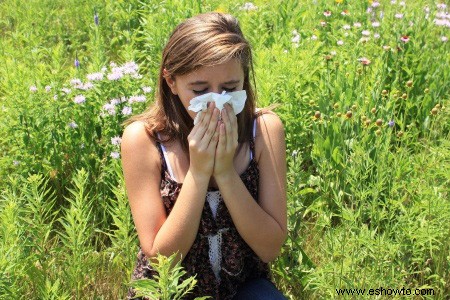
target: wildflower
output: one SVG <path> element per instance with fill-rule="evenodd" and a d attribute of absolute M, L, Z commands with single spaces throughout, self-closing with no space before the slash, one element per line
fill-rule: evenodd
<path fill-rule="evenodd" d="M 345 10 L 341 12 L 341 15 L 346 16 L 350 15 L 349 11 L 347 10 Z"/>
<path fill-rule="evenodd" d="M 112 138 L 111 139 L 111 144 L 116 146 L 120 145 L 122 140 L 121 137 L 117 136 L 116 136 Z"/>
<path fill-rule="evenodd" d="M 46 86 L 45 87 L 46 92 L 50 92 L 51 88 L 52 87 L 48 85 Z"/>
<path fill-rule="evenodd" d="M 428 94 L 430 90 L 428 89 L 430 88 L 425 88 L 424 93 L 427 94 Z"/>
<path fill-rule="evenodd" d="M 347 25 L 343 25 L 343 29 L 346 30 L 348 30 L 352 27 L 350 25 L 346 24 Z"/>
<path fill-rule="evenodd" d="M 440 109 L 441 107 L 441 106 L 438 102 L 435 106 L 435 108 Z"/>
<path fill-rule="evenodd" d="M 37 92 L 37 90 L 38 90 L 36 86 L 32 85 L 34 86 L 30 86 L 30 90 L 29 88 L 30 92 L 34 92 L 32 93 Z"/>
<path fill-rule="evenodd" d="M 354 27 L 359 28 L 362 26 L 360 22 L 355 22 L 353 25 Z"/>
<path fill-rule="evenodd" d="M 360 33 L 364 36 L 369 36 L 370 35 L 370 31 L 366 30 L 364 30 Z"/>
<path fill-rule="evenodd" d="M 321 20 L 320 23 L 321 26 L 324 27 L 327 25 L 326 21 Z"/>
<path fill-rule="evenodd" d="M 351 118 L 352 116 L 352 111 L 348 110 L 350 111 L 347 111 L 346 116 L 347 118 Z"/>
<path fill-rule="evenodd" d="M 325 17 L 330 17 L 332 13 L 330 12 L 332 11 L 326 11 L 323 13 Z"/>
<path fill-rule="evenodd" d="M 403 14 L 401 13 L 396 13 L 395 16 L 395 18 L 400 19 L 402 19 L 403 18 Z"/>
<path fill-rule="evenodd" d="M 376 8 L 380 6 L 380 3 L 377 1 L 373 1 L 375 2 L 372 2 L 371 6 L 374 8 Z"/>
<path fill-rule="evenodd" d="M 79 68 L 80 64 L 79 60 L 78 59 L 76 54 L 76 57 L 74 61 L 74 64 L 76 68 Z"/>
<path fill-rule="evenodd" d="M 395 4 L 396 2 L 396 0 L 391 0 L 391 4 Z"/>
<path fill-rule="evenodd" d="M 441 10 L 445 10 L 447 6 L 446 4 L 442 3 L 438 4 L 437 3 L 437 8 Z"/>
<path fill-rule="evenodd" d="M 383 19 L 384 15 L 384 12 L 382 11 L 380 11 L 379 18 L 382 19 Z"/>
<path fill-rule="evenodd" d="M 74 100 L 74 103 L 79 104 L 81 104 L 85 102 L 86 98 L 82 95 L 78 95 L 74 98 L 73 102 Z"/>
<path fill-rule="evenodd" d="M 376 109 L 374 106 L 371 110 L 371 111 L 374 115 L 376 113 Z"/>
<path fill-rule="evenodd" d="M 250 2 L 245 3 L 240 9 L 242 10 L 249 11 L 257 10 L 257 6 L 256 6 L 252 3 Z"/>
<path fill-rule="evenodd" d="M 342 45 L 345 43 L 341 40 L 338 40 L 337 43 L 337 45 L 341 46 Z"/>
<path fill-rule="evenodd" d="M 300 39 L 300 35 L 295 35 L 291 40 L 291 42 L 295 44 L 295 43 L 299 43 Z"/>
<path fill-rule="evenodd" d="M 111 152 L 110 157 L 114 159 L 119 159 L 120 157 L 120 153 L 116 152 Z"/>
<path fill-rule="evenodd" d="M 143 92 L 146 93 L 146 94 L 151 92 L 152 90 L 152 88 L 147 86 L 146 87 L 142 87 Z"/>
<path fill-rule="evenodd" d="M 367 37 L 362 37 L 360 40 L 360 42 L 365 43 L 366 43 L 371 39 Z"/>
<path fill-rule="evenodd" d="M 14 166 L 18 166 L 20 163 L 20 161 L 14 160 L 13 163 Z"/>
<path fill-rule="evenodd" d="M 394 120 L 390 120 L 388 123 L 389 128 L 390 127 L 393 127 L 395 124 Z"/>
<path fill-rule="evenodd" d="M 432 116 L 433 115 L 436 115 L 438 112 L 438 110 L 435 106 L 431 111 Z"/>
<path fill-rule="evenodd" d="M 342 0 L 335 0 L 335 3 L 340 4 L 344 1 Z"/>
<path fill-rule="evenodd" d="M 398 5 L 405 7 L 406 5 L 407 4 L 403 1 L 402 1 L 398 3 L 400 4 Z"/>
<path fill-rule="evenodd" d="M 399 131 L 397 134 L 397 137 L 401 138 L 404 134 L 404 132 L 403 131 Z"/>
<path fill-rule="evenodd" d="M 88 83 L 82 84 L 76 87 L 77 88 L 83 90 L 88 90 L 94 87 L 93 83 L 91 82 L 86 82 Z"/>
<path fill-rule="evenodd" d="M 334 109 L 338 109 L 339 107 L 339 103 L 335 103 L 333 106 Z"/>
<path fill-rule="evenodd" d="M 341 117 L 342 115 L 343 114 L 339 112 L 335 115 L 338 117 Z"/>
<path fill-rule="evenodd" d="M 356 105 L 352 105 L 352 110 L 356 110 L 357 108 L 357 106 Z"/>
<path fill-rule="evenodd" d="M 425 13 L 428 14 L 429 14 L 430 10 L 431 9 L 427 6 L 425 6 L 424 9 Z"/>
<path fill-rule="evenodd" d="M 315 35 L 312 35 L 311 38 L 311 40 L 316 40 L 319 38 Z"/>
<path fill-rule="evenodd" d="M 294 150 L 292 153 L 292 157 L 295 157 L 293 158 L 297 157 L 298 153 L 298 150 Z"/>
<path fill-rule="evenodd" d="M 405 92 L 404 95 L 403 93 L 401 97 L 405 100 L 406 100 L 408 96 L 407 95 Z"/>
<path fill-rule="evenodd" d="M 99 24 L 99 17 L 96 11 L 94 14 L 94 22 L 97 27 Z"/>
<path fill-rule="evenodd" d="M 128 106 L 125 106 L 122 110 L 122 114 L 125 115 L 130 115 L 132 112 L 132 108 Z"/>
<path fill-rule="evenodd" d="M 360 62 L 365 66 L 370 64 L 371 62 L 370 60 L 364 57 L 360 58 L 357 60 Z"/>
<path fill-rule="evenodd" d="M 378 33 L 374 33 L 374 37 L 375 39 L 379 39 L 380 38 L 380 34 Z"/>
<path fill-rule="evenodd" d="M 413 81 L 412 80 L 408 80 L 410 81 L 407 81 L 406 85 L 409 87 L 411 87 L 413 85 Z"/>
<path fill-rule="evenodd" d="M 405 36 L 407 35 L 403 36 L 400 38 L 402 42 L 406 43 L 409 42 L 410 39 L 409 36 Z"/>
<path fill-rule="evenodd" d="M 115 115 L 116 113 L 116 108 L 114 104 L 110 103 L 103 105 L 103 111 L 109 112 L 107 113 L 110 115 Z"/>
<path fill-rule="evenodd" d="M 62 91 L 66 94 L 68 94 L 72 91 L 70 89 L 66 88 L 62 88 L 61 91 Z"/>
<path fill-rule="evenodd" d="M 89 74 L 86 76 L 89 81 L 98 81 L 103 79 L 104 74 L 100 72 L 96 72 L 98 73 L 93 73 Z"/>
<path fill-rule="evenodd" d="M 379 129 L 375 131 L 375 132 L 377 136 L 381 135 L 382 131 Z"/>
<path fill-rule="evenodd" d="M 78 127 L 78 124 L 77 126 L 76 122 L 73 121 L 69 123 L 68 126 L 69 127 L 73 129 Z"/>
<path fill-rule="evenodd" d="M 443 42 L 447 42 L 448 40 L 449 39 L 445 36 L 441 36 L 441 41 Z"/>
<path fill-rule="evenodd" d="M 128 99 L 128 103 L 131 104 L 135 102 L 145 102 L 146 100 L 146 96 L 142 95 L 138 95 L 140 96 L 132 96 Z"/>
<path fill-rule="evenodd" d="M 55 94 L 53 97 L 54 100 L 56 101 L 58 99 L 58 95 Z"/>
<path fill-rule="evenodd" d="M 314 115 L 314 118 L 317 119 L 321 118 L 321 114 L 320 111 L 316 111 Z"/>
<path fill-rule="evenodd" d="M 113 81 L 119 80 L 119 79 L 123 77 L 123 73 L 121 72 L 114 72 L 116 73 L 111 73 L 107 75 L 108 80 Z"/>
<path fill-rule="evenodd" d="M 387 90 L 382 90 L 382 95 L 385 96 L 389 93 L 388 92 Z"/>
<path fill-rule="evenodd" d="M 381 125 L 382 127 L 383 120 L 381 119 L 377 119 L 375 123 L 376 123 L 376 125 L 380 127 Z"/>
<path fill-rule="evenodd" d="M 75 86 L 82 85 L 82 81 L 80 79 L 76 78 L 75 78 L 71 80 L 70 83 L 71 85 Z"/>
<path fill-rule="evenodd" d="M 389 51 L 390 50 L 390 46 L 384 45 L 383 48 L 385 51 Z"/>
<path fill-rule="evenodd" d="M 373 10 L 372 7 L 368 7 L 366 12 L 368 13 L 372 13 Z"/>
<path fill-rule="evenodd" d="M 380 23 L 378 21 L 374 21 L 373 23 L 372 21 L 372 27 L 374 27 L 375 28 L 380 26 Z"/>

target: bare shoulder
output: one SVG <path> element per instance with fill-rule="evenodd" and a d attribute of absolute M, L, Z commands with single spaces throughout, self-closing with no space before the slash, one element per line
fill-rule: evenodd
<path fill-rule="evenodd" d="M 123 133 L 121 145 L 122 159 L 125 160 L 129 159 L 141 161 L 145 166 L 154 165 L 158 160 L 154 158 L 159 158 L 158 151 L 156 147 L 156 143 L 152 137 L 148 133 L 146 129 L 145 123 L 140 121 L 135 121 L 126 127 Z"/>
<path fill-rule="evenodd" d="M 272 111 L 267 111 L 257 117 L 256 128 L 255 146 L 256 150 L 256 154 L 259 162 L 262 152 L 271 151 L 269 152 L 282 150 L 285 146 L 285 134 L 284 127 L 283 123 L 278 115 Z"/>

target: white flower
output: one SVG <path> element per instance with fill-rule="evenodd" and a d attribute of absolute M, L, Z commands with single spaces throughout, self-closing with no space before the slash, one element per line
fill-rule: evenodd
<path fill-rule="evenodd" d="M 395 18 L 400 19 L 402 19 L 403 18 L 403 14 L 401 13 L 396 13 L 395 16 Z"/>
<path fill-rule="evenodd" d="M 110 158 L 116 159 L 120 158 L 120 153 L 116 152 L 111 152 L 110 156 L 112 157 Z"/>
<path fill-rule="evenodd" d="M 341 46 L 342 45 L 345 43 L 341 40 L 338 40 L 337 43 L 337 45 Z"/>
<path fill-rule="evenodd" d="M 298 43 L 300 40 L 300 35 L 297 35 L 295 36 L 291 39 L 292 43 Z"/>
<path fill-rule="evenodd" d="M 33 93 L 37 91 L 38 90 L 36 86 L 32 85 L 34 86 L 30 86 L 30 90 L 29 88 L 30 92 L 34 92 Z"/>
<path fill-rule="evenodd" d="M 71 80 L 70 83 L 71 85 L 76 86 L 82 85 L 82 81 L 80 79 L 76 78 L 75 78 Z"/>
<path fill-rule="evenodd" d="M 62 91 L 66 94 L 72 93 L 71 92 L 71 90 L 67 88 L 62 88 L 61 91 Z"/>
<path fill-rule="evenodd" d="M 343 29 L 346 30 L 348 30 L 352 27 L 350 25 L 346 24 L 347 25 L 343 25 Z"/>
<path fill-rule="evenodd" d="M 316 40 L 319 38 L 315 35 L 312 35 L 311 38 L 311 40 Z"/>
<path fill-rule="evenodd" d="M 380 23 L 376 21 L 374 22 L 372 22 L 372 27 L 374 27 L 375 28 L 380 26 Z"/>
<path fill-rule="evenodd" d="M 354 27 L 359 28 L 361 27 L 361 23 L 359 22 L 355 22 L 353 25 Z"/>
<path fill-rule="evenodd" d="M 146 93 L 150 93 L 152 90 L 152 88 L 147 86 L 146 87 L 142 87 L 143 92 Z"/>
<path fill-rule="evenodd" d="M 121 137 L 117 136 L 116 136 L 112 138 L 111 139 L 111 144 L 116 146 L 120 145 L 122 140 Z"/>
<path fill-rule="evenodd" d="M 142 95 L 138 95 L 140 96 L 132 96 L 128 99 L 128 103 L 131 104 L 135 102 L 145 102 L 146 100 L 146 96 Z"/>
<path fill-rule="evenodd" d="M 366 30 L 364 30 L 360 33 L 364 36 L 370 36 L 370 31 Z"/>
<path fill-rule="evenodd" d="M 240 9 L 242 10 L 249 11 L 257 10 L 258 7 L 253 4 L 254 3 L 249 2 L 245 3 Z"/>
<path fill-rule="evenodd" d="M 74 101 L 73 99 L 74 103 L 79 104 L 81 104 L 85 102 L 86 100 L 86 98 L 82 95 L 77 95 L 74 99 Z"/>
<path fill-rule="evenodd" d="M 380 34 L 378 33 L 374 33 L 374 37 L 375 39 L 379 39 L 380 38 Z"/>
<path fill-rule="evenodd" d="M 52 87 L 48 85 L 46 86 L 45 87 L 46 92 L 50 92 L 51 88 Z"/>
<path fill-rule="evenodd" d="M 445 36 L 441 36 L 441 41 L 443 42 L 447 42 L 448 40 L 449 39 Z"/>
<path fill-rule="evenodd" d="M 443 3 L 439 3 L 441 4 L 437 4 L 437 8 L 441 10 L 445 10 L 447 7 L 447 5 Z"/>
<path fill-rule="evenodd" d="M 132 112 L 132 108 L 127 106 L 125 106 L 122 110 L 122 114 L 125 115 L 130 115 Z"/>
<path fill-rule="evenodd" d="M 89 74 L 86 76 L 89 81 L 103 80 L 104 74 L 100 72 L 96 73 L 93 73 Z"/>

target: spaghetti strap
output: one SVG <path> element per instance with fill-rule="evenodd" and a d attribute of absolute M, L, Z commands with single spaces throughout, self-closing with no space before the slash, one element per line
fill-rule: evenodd
<path fill-rule="evenodd" d="M 157 142 L 158 149 L 159 149 L 162 162 L 163 170 L 162 170 L 163 172 L 167 170 L 172 178 L 172 179 L 176 181 L 176 180 L 173 173 L 168 159 L 167 152 L 163 144 L 159 142 Z M 161 139 L 159 133 L 157 133 L 159 139 Z"/>
<path fill-rule="evenodd" d="M 252 138 L 249 142 L 250 148 L 250 160 L 254 160 L 253 159 L 255 156 L 255 146 L 256 128 L 256 118 L 254 118 L 253 127 L 253 134 Z"/>

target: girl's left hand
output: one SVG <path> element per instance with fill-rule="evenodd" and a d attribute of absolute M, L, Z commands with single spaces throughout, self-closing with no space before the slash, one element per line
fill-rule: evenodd
<path fill-rule="evenodd" d="M 222 117 L 222 124 L 220 124 L 219 135 L 219 140 L 216 149 L 215 160 L 213 174 L 214 178 L 229 174 L 234 171 L 234 165 L 233 161 L 238 144 L 238 128 L 237 119 L 233 109 L 230 104 L 226 103 L 221 113 Z"/>

